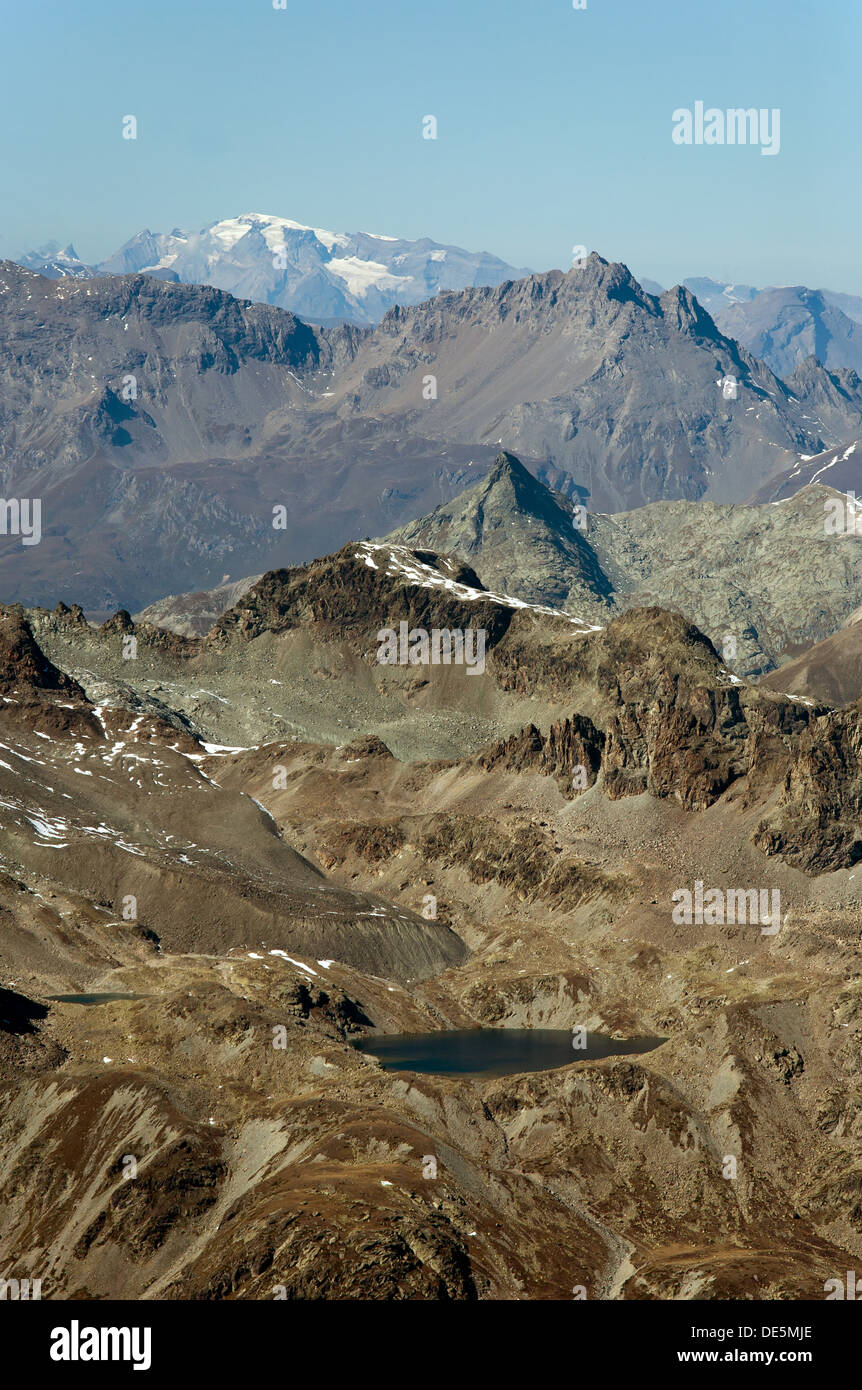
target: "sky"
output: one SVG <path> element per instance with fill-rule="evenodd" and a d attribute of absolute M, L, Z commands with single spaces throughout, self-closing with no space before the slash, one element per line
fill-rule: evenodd
<path fill-rule="evenodd" d="M 857 0 L 587 0 L 585 9 L 557 0 L 287 0 L 283 11 L 267 0 L 0 0 L 3 70 L 0 86 L 0 257 L 13 257 L 50 239 L 73 243 L 84 261 L 104 259 L 139 230 L 193 229 L 246 212 L 272 213 L 319 227 L 434 240 L 497 254 L 515 267 L 569 267 L 574 246 L 585 246 L 667 286 L 698 274 L 753 284 L 803 284 L 862 294 L 858 228 L 862 225 L 858 82 L 862 11 Z M 780 109 L 780 151 L 768 157 L 759 146 L 674 144 L 673 112 L 701 101 L 713 108 Z M 122 139 L 123 117 L 136 116 L 137 140 Z M 422 139 L 423 117 L 437 119 L 437 140 Z"/>

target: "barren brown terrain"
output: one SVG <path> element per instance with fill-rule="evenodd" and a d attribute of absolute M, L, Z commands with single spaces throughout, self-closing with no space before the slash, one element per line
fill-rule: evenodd
<path fill-rule="evenodd" d="M 554 1300 L 822 1298 L 823 1285 L 862 1256 L 862 1028 L 859 714 L 742 683 L 694 626 L 658 608 L 632 609 L 602 628 L 490 594 L 461 561 L 404 548 L 358 545 L 301 569 L 267 574 L 202 638 L 182 637 L 120 615 L 96 629 L 76 610 L 5 610 L 0 621 L 0 967 L 0 1270 L 6 1278 L 40 1277 L 49 1298 Z M 454 1029 L 546 1028 L 658 1040 L 654 1050 L 494 1078 L 393 1072 L 374 1058 L 374 1037 Z M 412 625 L 487 628 L 486 670 L 377 665 L 377 631 L 403 617 Z M 678 921 L 673 896 L 701 881 L 711 889 L 780 892 L 780 922 Z M 113 995 L 88 1005 L 58 995 Z"/>

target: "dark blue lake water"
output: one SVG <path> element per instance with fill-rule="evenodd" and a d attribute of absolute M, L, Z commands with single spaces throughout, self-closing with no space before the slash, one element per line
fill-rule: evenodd
<path fill-rule="evenodd" d="M 97 1005 L 122 1000 L 134 1000 L 146 997 L 140 994 L 128 993 L 108 993 L 95 993 L 65 994 L 47 997 L 52 1001 L 59 1002 L 73 1003 L 83 1005 Z"/>
<path fill-rule="evenodd" d="M 476 1029 L 472 1030 L 443 1030 L 431 1033 L 385 1035 L 364 1039 L 355 1045 L 360 1052 L 376 1056 L 385 1069 L 430 1074 L 499 1076 L 557 1068 L 576 1061 L 593 1060 L 619 1054 L 642 1054 L 659 1046 L 665 1039 L 657 1037 L 640 1037 L 620 1039 L 597 1033 L 588 1034 L 586 1048 L 573 1049 L 571 1031 L 543 1029 Z"/>

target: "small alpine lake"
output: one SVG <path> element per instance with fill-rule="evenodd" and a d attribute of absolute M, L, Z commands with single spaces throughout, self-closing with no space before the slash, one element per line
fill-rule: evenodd
<path fill-rule="evenodd" d="M 446 1075 L 471 1075 L 493 1077 L 558 1068 L 579 1061 L 597 1060 L 609 1056 L 643 1054 L 661 1045 L 667 1039 L 659 1037 L 617 1038 L 596 1032 L 586 1033 L 586 1046 L 573 1047 L 579 1036 L 570 1031 L 555 1029 L 493 1029 L 445 1030 L 428 1033 L 383 1035 L 366 1038 L 354 1044 L 359 1052 L 377 1058 L 386 1070 Z"/>
<path fill-rule="evenodd" d="M 99 993 L 62 994 L 46 997 L 52 1002 L 70 1003 L 88 1006 L 110 1003 L 116 1001 L 137 1000 L 148 996 L 132 993 L 107 992 Z"/>

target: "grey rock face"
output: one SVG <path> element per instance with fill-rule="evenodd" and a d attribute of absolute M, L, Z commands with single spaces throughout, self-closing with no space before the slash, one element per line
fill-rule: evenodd
<path fill-rule="evenodd" d="M 788 386 L 721 332 L 687 291 L 677 288 L 655 299 L 621 267 L 594 256 L 580 269 L 440 294 L 421 306 L 391 309 L 377 328 L 314 328 L 277 307 L 235 299 L 224 291 L 137 275 L 51 280 L 7 262 L 0 265 L 0 463 L 4 496 L 42 500 L 42 543 L 28 547 L 7 536 L 0 547 L 0 596 L 51 607 L 60 599 L 83 603 L 89 611 L 139 610 L 164 596 L 217 587 L 227 574 L 242 576 L 307 561 L 353 539 L 386 532 L 449 501 L 492 467 L 501 445 L 521 451 L 530 473 L 561 494 L 523 537 L 525 556 L 556 508 L 627 509 L 659 499 L 738 501 L 798 458 L 862 435 L 862 395 L 856 375 L 804 363 Z M 576 534 L 566 537 L 566 592 L 602 593 L 602 580 Z M 560 559 L 559 526 L 541 540 Z M 736 383 L 730 399 L 720 383 Z"/>
<path fill-rule="evenodd" d="M 747 678 L 773 669 L 785 657 L 835 631 L 862 604 L 862 534 L 840 538 L 824 529 L 825 503 L 836 495 L 828 487 L 808 486 L 780 507 L 728 505 L 683 501 L 665 502 L 614 515 L 587 513 L 581 530 L 575 525 L 569 500 L 548 490 L 511 455 L 503 454 L 487 477 L 449 504 L 395 532 L 388 540 L 462 554 L 475 567 L 485 586 L 533 603 L 547 603 L 601 625 L 625 608 L 654 606 L 677 611 L 707 634 L 732 671 Z M 812 604 L 811 575 L 818 575 L 817 602 Z"/>
<path fill-rule="evenodd" d="M 765 290 L 747 302 L 734 304 L 716 313 L 716 320 L 722 331 L 733 337 L 785 379 L 809 357 L 814 356 L 827 368 L 850 368 L 862 372 L 862 325 L 846 315 L 821 292 L 798 286 Z"/>
<path fill-rule="evenodd" d="M 532 276 L 510 285 L 443 295 L 414 309 L 394 308 L 362 346 L 354 366 L 343 373 L 336 397 L 342 416 L 374 415 L 384 430 L 391 417 L 437 439 L 498 443 L 537 464 L 549 482 L 601 510 L 628 508 L 664 498 L 737 500 L 751 492 L 751 476 L 770 476 L 790 454 L 816 452 L 827 431 L 767 367 L 721 332 L 688 291 L 678 287 L 657 298 L 647 294 L 622 265 L 610 265 L 594 253 L 581 269 Z M 860 416 L 860 403 L 847 398 L 842 405 L 836 443 Z M 434 378 L 435 400 L 422 397 L 428 378 Z M 721 384 L 733 382 L 732 399 Z"/>

